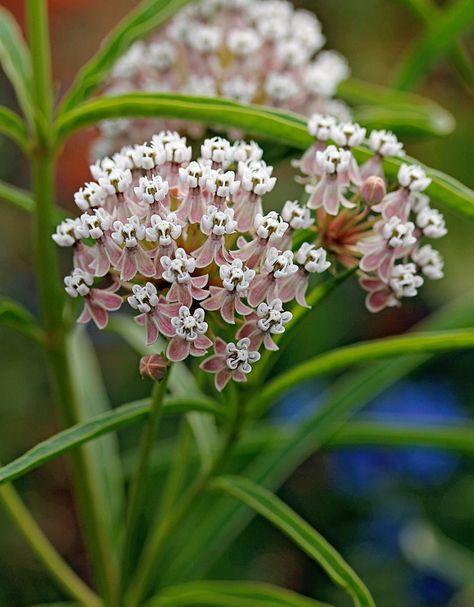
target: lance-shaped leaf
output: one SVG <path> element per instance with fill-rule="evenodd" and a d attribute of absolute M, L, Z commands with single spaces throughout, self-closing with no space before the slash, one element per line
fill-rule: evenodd
<path fill-rule="evenodd" d="M 309 147 L 314 142 L 306 128 L 306 118 L 293 113 L 213 98 L 196 97 L 182 94 L 154 93 L 134 93 L 92 100 L 77 107 L 59 117 L 57 123 L 57 135 L 59 144 L 68 135 L 82 127 L 108 119 L 124 116 L 136 117 L 143 116 L 179 118 L 214 125 L 239 128 L 251 136 L 267 138 L 303 150 Z M 402 162 L 415 163 L 425 169 L 432 182 L 425 192 L 462 216 L 474 219 L 474 192 L 453 178 L 423 165 L 412 158 L 406 156 L 402 159 L 388 158 L 384 160 L 384 168 L 388 176 L 395 177 Z M 363 145 L 354 149 L 354 155 L 360 163 L 372 157 L 372 153 L 368 147 Z"/>
<path fill-rule="evenodd" d="M 217 581 L 203 581 L 190 583 L 168 588 L 145 604 L 146 607 L 237 607 L 331 607 L 326 604 L 278 587 L 268 584 L 252 582 Z"/>
<path fill-rule="evenodd" d="M 0 325 L 11 327 L 23 333 L 36 341 L 42 342 L 42 333 L 41 329 L 34 318 L 31 313 L 19 304 L 7 298 L 0 297 Z M 1 187 L 0 189 L 0 196 L 1 194 Z"/>
<path fill-rule="evenodd" d="M 14 89 L 20 106 L 27 120 L 31 123 L 33 115 L 32 88 L 32 68 L 29 50 L 24 40 L 18 24 L 12 14 L 4 8 L 0 6 L 0 62 Z"/>
<path fill-rule="evenodd" d="M 21 118 L 14 112 L 5 107 L 0 106 L 0 132 L 6 135 L 20 146 L 24 151 L 27 147 L 27 136 L 25 126 Z"/>
<path fill-rule="evenodd" d="M 150 399 L 145 399 L 121 406 L 111 411 L 98 415 L 71 427 L 38 444 L 27 452 L 8 464 L 0 468 L 0 485 L 19 477 L 66 452 L 92 440 L 125 426 L 135 423 L 149 415 Z M 226 412 L 210 399 L 200 398 L 169 398 L 164 401 L 163 410 L 164 415 L 173 415 L 194 412 L 203 412 L 215 416 L 225 418 Z"/>
<path fill-rule="evenodd" d="M 435 64 L 440 57 L 444 55 L 457 39 L 474 26 L 474 3 L 470 0 L 455 0 L 444 11 L 438 14 L 436 18 L 432 20 L 425 33 L 412 49 L 399 68 L 395 83 L 396 87 L 402 90 L 408 89 L 416 84 Z"/>
<path fill-rule="evenodd" d="M 374 340 L 336 349 L 317 356 L 281 374 L 275 379 L 270 382 L 248 406 L 250 411 L 259 417 L 269 405 L 293 386 L 322 374 L 338 371 L 349 366 L 390 357 L 421 353 L 429 353 L 444 352 L 468 349 L 474 349 L 474 330 L 460 330 L 434 333 L 430 334 L 412 334 Z"/>
<path fill-rule="evenodd" d="M 97 87 L 103 83 L 115 63 L 134 42 L 144 37 L 150 32 L 172 16 L 191 0 L 145 0 L 120 23 L 107 37 L 99 50 L 92 58 L 80 71 L 76 79 L 67 93 L 60 107 L 60 112 L 67 111 L 86 99 Z"/>
<path fill-rule="evenodd" d="M 311 558 L 322 566 L 333 582 L 345 589 L 350 594 L 356 607 L 375 607 L 375 604 L 366 586 L 353 570 L 344 560 L 341 556 L 325 539 L 294 511 L 271 492 L 248 479 L 234 476 L 216 478 L 211 484 L 211 489 L 216 489 L 224 492 L 239 500 L 265 518 L 281 531 Z"/>

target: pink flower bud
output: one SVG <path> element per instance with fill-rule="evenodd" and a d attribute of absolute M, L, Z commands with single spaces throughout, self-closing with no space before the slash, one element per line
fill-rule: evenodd
<path fill-rule="evenodd" d="M 381 177 L 375 176 L 369 176 L 362 184 L 360 190 L 360 194 L 361 198 L 364 202 L 370 206 L 380 203 L 386 194 L 386 186 L 384 181 Z"/>
<path fill-rule="evenodd" d="M 157 381 L 159 381 L 163 379 L 166 373 L 170 363 L 163 355 L 157 354 L 142 356 L 139 367 L 141 376 L 144 378 L 148 378 Z"/>

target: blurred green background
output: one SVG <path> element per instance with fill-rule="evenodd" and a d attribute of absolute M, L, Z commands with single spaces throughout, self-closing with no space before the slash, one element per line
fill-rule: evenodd
<path fill-rule="evenodd" d="M 472 460 L 431 451 L 408 451 L 367 448 L 323 452 L 302 465 L 281 490 L 281 496 L 329 539 L 367 581 L 380 607 L 473 607 L 474 597 L 466 591 L 456 557 L 474 571 L 474 468 Z M 282 366 L 337 345 L 404 331 L 442 305 L 474 289 L 473 226 L 446 211 L 449 236 L 438 244 L 445 258 L 446 279 L 426 285 L 417 299 L 408 301 L 400 310 L 388 310 L 376 316 L 368 314 L 355 279 L 338 290 L 304 325 L 281 361 Z M 328 41 L 327 47 L 339 50 L 348 58 L 354 77 L 390 86 L 397 65 L 424 28 L 402 0 L 318 0 L 295 4 L 316 11 Z M 51 401 L 42 352 L 15 332 L 0 328 L 0 414 L 1 424 L 0 461 L 8 461 L 59 429 Z M 443 356 L 371 404 L 373 415 L 426 424 L 474 416 L 474 356 L 469 353 Z M 268 580 L 343 606 L 345 600 L 334 592 L 324 575 L 268 525 L 256 519 L 209 575 L 216 578 Z M 473 98 L 443 59 L 416 90 L 436 100 L 453 114 L 458 125 L 450 136 L 405 142 L 408 153 L 474 187 L 473 147 L 474 131 Z M 136 3 L 130 0 L 94 2 L 87 0 L 54 0 L 50 2 L 55 77 L 59 91 L 64 91 L 74 74 L 97 47 L 105 33 Z M 17 486 L 51 540 L 80 573 L 88 577 L 88 568 L 76 524 L 66 462 L 61 458 L 20 479 Z M 21 607 L 62 598 L 0 511 L 0 606 Z M 23 213 L 2 204 L 0 228 L 0 293 L 19 300 L 36 313 L 30 224 Z M 111 334 L 92 332 L 112 402 L 118 404 L 147 395 L 150 386 L 138 377 L 138 356 Z M 62 155 L 58 177 L 58 202 L 75 213 L 71 196 L 87 176 L 87 149 L 92 133 L 87 131 L 75 137 Z M 429 532 L 419 525 L 423 519 L 454 543 L 454 565 L 444 571 L 423 561 L 423 543 Z M 26 162 L 15 147 L 2 138 L 0 142 L 0 178 L 22 186 L 29 184 Z M 309 384 L 283 400 L 276 414 L 287 424 L 305 415 L 304 403 L 324 390 L 326 383 Z M 277 207 L 295 192 L 290 169 L 278 166 L 279 182 L 270 205 Z M 14 107 L 13 93 L 5 79 L 0 79 L 0 102 Z M 22 1 L 2 1 L 22 21 Z M 138 429 L 134 428 L 121 436 L 124 445 L 131 445 Z M 473 39 L 463 40 L 472 55 Z M 71 261 L 64 255 L 64 270 Z"/>

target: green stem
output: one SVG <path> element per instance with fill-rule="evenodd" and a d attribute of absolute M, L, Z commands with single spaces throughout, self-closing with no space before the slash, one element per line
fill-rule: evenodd
<path fill-rule="evenodd" d="M 126 528 L 122 554 L 122 577 L 121 581 L 122 595 L 130 570 L 130 555 L 132 551 L 132 546 L 142 507 L 143 498 L 149 475 L 150 456 L 163 410 L 163 404 L 169 375 L 169 371 L 160 382 L 155 382 L 152 391 L 150 412 L 146 426 L 141 439 L 137 465 L 130 488 L 126 519 Z"/>
<path fill-rule="evenodd" d="M 77 575 L 60 556 L 39 527 L 12 486 L 7 485 L 0 488 L 0 500 L 13 523 L 20 532 L 35 554 L 51 575 L 71 597 L 85 607 L 101 607 L 102 603 L 100 599 Z"/>
<path fill-rule="evenodd" d="M 64 294 L 59 282 L 59 265 L 57 249 L 51 237 L 55 227 L 54 184 L 55 165 L 54 148 L 53 104 L 47 14 L 45 0 L 27 0 L 28 29 L 33 65 L 33 85 L 37 116 L 37 134 L 32 159 L 32 188 L 36 203 L 35 224 L 35 255 L 42 324 L 44 329 L 49 368 L 65 426 L 71 426 L 81 421 L 80 408 L 73 385 L 70 360 L 67 345 L 67 335 L 63 316 Z M 97 492 L 96 479 L 93 474 L 91 461 L 85 449 L 79 449 L 72 457 L 73 476 L 88 544 L 100 587 L 108 604 L 114 605 L 114 590 L 116 586 L 116 573 L 104 522 L 107 513 L 99 511 L 96 498 Z"/>
<path fill-rule="evenodd" d="M 148 590 L 150 579 L 156 559 L 172 532 L 186 516 L 200 497 L 206 490 L 210 481 L 221 466 L 234 445 L 238 441 L 244 420 L 244 403 L 240 400 L 238 405 L 235 409 L 235 415 L 223 444 L 210 466 L 202 470 L 200 475 L 191 486 L 167 518 L 158 520 L 150 533 L 150 538 L 147 543 L 137 566 L 137 573 L 130 583 L 125 602 L 126 607 L 138 607 L 142 599 Z"/>

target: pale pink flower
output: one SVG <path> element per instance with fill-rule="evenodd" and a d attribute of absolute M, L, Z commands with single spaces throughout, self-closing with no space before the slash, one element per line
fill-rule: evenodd
<path fill-rule="evenodd" d="M 173 258 L 166 256 L 161 257 L 161 264 L 163 269 L 162 278 L 169 283 L 171 283 L 171 287 L 167 295 L 167 300 L 171 302 L 180 302 L 183 306 L 191 307 L 193 299 L 200 301 L 206 298 L 209 292 L 204 289 L 208 280 L 208 275 L 192 277 L 191 275 L 196 269 L 196 259 L 187 255 L 184 249 L 178 247 Z"/>
<path fill-rule="evenodd" d="M 123 247 L 117 266 L 120 270 L 120 280 L 127 281 L 133 279 L 138 272 L 146 277 L 153 277 L 155 274 L 155 268 L 148 251 L 144 249 L 140 243 L 145 240 L 146 232 L 145 225 L 140 223 L 138 217 L 132 215 L 125 224 L 120 221 L 115 221 L 113 225 L 114 230 L 111 235 L 116 244 Z"/>
<path fill-rule="evenodd" d="M 232 262 L 233 257 L 227 250 L 225 244 L 225 236 L 232 234 L 236 231 L 237 223 L 234 219 L 234 210 L 230 208 L 220 210 L 213 205 L 209 205 L 201 219 L 200 224 L 201 232 L 208 237 L 201 247 L 191 253 L 196 259 L 196 267 L 201 268 L 206 267 L 214 261 L 218 266 Z"/>
<path fill-rule="evenodd" d="M 270 301 L 276 298 L 281 298 L 284 302 L 292 298 L 289 296 L 291 292 L 291 285 L 289 278 L 298 271 L 298 266 L 293 262 L 293 251 L 287 250 L 282 252 L 272 246 L 267 252 L 263 266 L 260 274 L 254 278 L 249 290 L 248 301 L 251 306 L 256 306 L 264 300 L 265 298 Z"/>
<path fill-rule="evenodd" d="M 222 317 L 225 321 L 231 324 L 235 324 L 235 312 L 243 316 L 250 314 L 253 310 L 242 302 L 242 298 L 246 297 L 251 283 L 255 276 L 255 270 L 251 269 L 244 265 L 241 259 L 234 259 L 230 265 L 221 265 L 219 269 L 219 274 L 223 284 L 222 287 L 210 286 L 211 297 L 205 300 L 201 303 L 201 307 L 207 310 L 215 311 L 219 310 Z"/>
<path fill-rule="evenodd" d="M 200 368 L 207 372 L 216 374 L 215 381 L 215 386 L 218 391 L 222 391 L 227 384 L 232 379 L 238 382 L 243 382 L 247 381 L 247 374 L 251 372 L 253 364 L 259 360 L 261 356 L 259 352 L 250 349 L 250 339 L 244 338 L 238 341 L 237 344 L 231 343 L 226 344 L 219 336 L 214 343 L 214 348 L 215 354 L 201 363 Z"/>
<path fill-rule="evenodd" d="M 184 360 L 190 355 L 199 357 L 204 355 L 212 344 L 211 340 L 204 335 L 208 329 L 208 325 L 205 321 L 205 313 L 203 309 L 197 308 L 193 313 L 187 306 L 180 306 L 178 313 L 170 319 L 173 330 L 166 354 L 169 360 L 177 362 Z"/>
<path fill-rule="evenodd" d="M 250 338 L 250 347 L 257 350 L 263 342 L 265 348 L 269 350 L 278 350 L 277 344 L 273 341 L 272 336 L 284 334 L 285 326 L 293 317 L 292 313 L 283 309 L 282 300 L 277 298 L 269 303 L 262 302 L 258 307 L 256 311 L 246 318 L 245 322 L 239 330 L 237 334 L 237 339 L 246 338 Z"/>
<path fill-rule="evenodd" d="M 70 275 L 65 277 L 64 281 L 67 294 L 74 298 L 82 297 L 84 302 L 84 308 L 77 321 L 80 323 L 87 323 L 92 319 L 99 329 L 103 329 L 107 325 L 108 319 L 108 311 L 116 311 L 122 306 L 122 298 L 111 290 L 104 290 L 93 288 L 94 279 L 92 275 L 77 267 Z M 113 284 L 112 289 L 116 290 L 119 285 Z"/>

